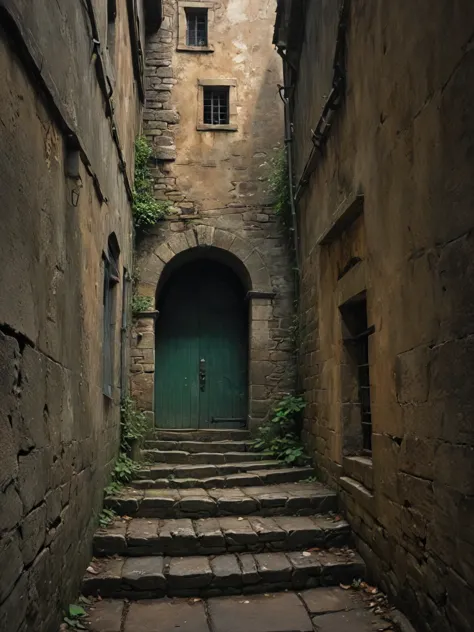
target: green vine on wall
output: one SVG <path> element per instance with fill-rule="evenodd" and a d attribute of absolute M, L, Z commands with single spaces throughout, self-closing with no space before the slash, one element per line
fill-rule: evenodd
<path fill-rule="evenodd" d="M 269 191 L 272 195 L 274 199 L 273 207 L 280 218 L 284 229 L 287 235 L 290 246 L 293 248 L 293 242 L 291 234 L 293 229 L 291 211 L 290 188 L 288 177 L 288 166 L 285 148 L 281 148 L 269 161 L 270 165 L 270 170 L 268 178 Z"/>
<path fill-rule="evenodd" d="M 145 414 L 139 410 L 134 399 L 130 397 L 126 397 L 122 400 L 121 407 L 121 416 L 120 420 L 121 434 L 119 455 L 116 460 L 112 474 L 111 481 L 105 490 L 105 495 L 110 496 L 119 492 L 123 486 L 130 482 L 136 474 L 140 467 L 139 463 L 133 460 L 130 456 L 135 443 L 141 440 L 145 435 L 147 431 L 147 420 Z M 101 524 L 107 510 L 104 510 L 99 519 Z"/>
<path fill-rule="evenodd" d="M 170 202 L 156 200 L 153 194 L 153 179 L 150 172 L 149 161 L 152 154 L 152 149 L 145 137 L 139 136 L 135 142 L 135 161 L 134 184 L 133 200 L 132 209 L 135 228 L 139 230 L 143 230 L 154 225 L 160 220 L 164 219 L 169 212 L 171 206 Z"/>
<path fill-rule="evenodd" d="M 143 296 L 137 294 L 133 294 L 131 301 L 131 305 L 132 313 L 135 316 L 143 312 L 149 311 L 153 305 L 153 300 L 151 297 Z"/>

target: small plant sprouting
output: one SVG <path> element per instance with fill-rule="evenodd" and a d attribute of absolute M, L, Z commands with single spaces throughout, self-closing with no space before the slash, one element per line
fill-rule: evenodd
<path fill-rule="evenodd" d="M 274 408 L 271 418 L 259 428 L 259 433 L 257 438 L 252 444 L 255 449 L 268 452 L 276 459 L 282 460 L 291 465 L 301 465 L 307 463 L 309 459 L 305 454 L 303 445 L 297 434 L 297 428 L 298 418 L 306 405 L 302 397 L 291 395 L 286 395 Z"/>
<path fill-rule="evenodd" d="M 100 514 L 98 519 L 99 525 L 101 528 L 105 528 L 111 524 L 116 518 L 117 516 L 115 512 L 111 509 L 104 508 Z"/>
<path fill-rule="evenodd" d="M 67 625 L 69 629 L 78 630 L 87 630 L 88 628 L 83 621 L 87 614 L 83 607 L 76 604 L 70 604 L 68 607 L 68 611 L 66 615 L 63 620 Z"/>
<path fill-rule="evenodd" d="M 149 161 L 153 151 L 145 137 L 139 136 L 135 142 L 135 162 L 134 181 L 133 202 L 132 207 L 134 223 L 136 229 L 141 230 L 145 229 L 156 224 L 159 220 L 164 219 L 169 212 L 171 206 L 170 202 L 156 200 L 153 194 L 153 180 L 150 172 Z"/>
<path fill-rule="evenodd" d="M 140 314 L 138 313 L 149 311 L 153 304 L 153 298 L 134 294 L 131 301 L 132 314 L 135 315 Z"/>

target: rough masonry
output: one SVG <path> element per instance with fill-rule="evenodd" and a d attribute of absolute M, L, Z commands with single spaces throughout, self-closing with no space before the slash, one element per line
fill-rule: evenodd
<path fill-rule="evenodd" d="M 248 281 L 250 316 L 249 417 L 251 427 L 255 429 L 281 394 L 292 390 L 294 383 L 294 355 L 289 333 L 293 311 L 293 276 L 287 242 L 273 208 L 267 180 L 273 159 L 283 147 L 282 126 L 282 105 L 277 88 L 280 78 L 280 63 L 270 43 L 275 8 L 269 4 L 248 2 L 172 2 L 164 1 L 164 19 L 161 29 L 146 41 L 146 105 L 144 115 L 144 132 L 154 148 L 154 188 L 157 199 L 171 201 L 173 213 L 169 219 L 141 236 L 138 246 L 139 293 L 155 299 L 158 285 L 177 261 L 175 257 L 193 250 L 200 256 L 209 256 L 209 251 L 239 266 Z M 153 412 L 154 356 L 154 316 L 150 313 L 138 321 L 132 352 L 132 390 L 144 410 Z M 226 129 L 206 129 L 201 120 L 203 85 L 230 85 L 230 123 Z M 208 45 L 205 50 L 190 50 L 183 42 L 184 14 L 186 7 L 208 7 Z"/>

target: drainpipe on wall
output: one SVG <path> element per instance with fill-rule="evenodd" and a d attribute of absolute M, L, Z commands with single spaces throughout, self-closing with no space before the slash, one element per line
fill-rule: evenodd
<path fill-rule="evenodd" d="M 285 94 L 286 89 L 291 91 L 292 87 L 279 86 L 279 94 L 284 104 L 284 139 L 287 161 L 291 219 L 291 230 L 293 234 L 293 245 L 295 253 L 295 272 L 297 288 L 297 294 L 299 290 L 299 278 L 300 274 L 299 255 L 299 242 L 294 193 L 293 171 L 292 144 L 293 139 L 289 99 Z M 277 48 L 279 53 L 285 61 L 281 51 Z"/>

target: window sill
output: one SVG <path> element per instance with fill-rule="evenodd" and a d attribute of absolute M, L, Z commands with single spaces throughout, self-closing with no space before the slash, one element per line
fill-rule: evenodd
<path fill-rule="evenodd" d="M 190 46 L 182 44 L 179 44 L 176 50 L 181 52 L 204 53 L 213 53 L 214 51 L 214 47 L 210 46 Z"/>
<path fill-rule="evenodd" d="M 197 131 L 216 131 L 235 132 L 238 130 L 237 126 L 229 124 L 223 125 L 202 124 L 198 124 L 196 127 Z"/>

